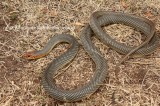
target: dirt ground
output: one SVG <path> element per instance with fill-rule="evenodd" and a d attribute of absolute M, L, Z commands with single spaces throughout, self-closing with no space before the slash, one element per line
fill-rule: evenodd
<path fill-rule="evenodd" d="M 116 11 L 132 14 L 145 17 L 153 21 L 156 26 L 156 31 L 160 36 L 160 0 L 87 0 L 53 0 L 55 1 L 47 0 L 1 0 L 0 3 L 0 106 L 160 106 L 160 48 L 157 48 L 152 54 L 147 56 L 127 59 L 119 68 L 118 76 L 116 78 L 114 69 L 116 65 L 124 55 L 122 55 L 111 49 L 106 45 L 105 45 L 95 37 L 93 37 L 93 43 L 101 50 L 103 57 L 107 59 L 109 68 L 108 70 L 108 76 L 103 84 L 95 93 L 84 99 L 78 102 L 70 103 L 66 103 L 58 101 L 48 95 L 44 90 L 40 83 L 41 83 L 41 74 L 52 60 L 66 51 L 70 45 L 66 44 L 61 44 L 54 48 L 48 56 L 35 60 L 29 61 L 22 58 L 21 56 L 25 51 L 38 50 L 42 49 L 49 39 L 55 35 L 63 33 L 73 34 L 79 42 L 80 32 L 85 25 L 89 22 L 89 18 L 92 13 L 97 10 Z M 70 90 L 82 86 L 89 81 L 93 74 L 94 74 L 95 64 L 81 46 L 77 55 L 73 62 L 67 66 L 63 68 L 64 72 L 57 77 L 56 80 L 57 85 L 61 88 Z M 141 33 L 130 27 L 119 24 L 113 24 L 104 28 L 113 38 L 122 43 L 133 46 L 138 45 L 143 42 L 143 37 Z"/>

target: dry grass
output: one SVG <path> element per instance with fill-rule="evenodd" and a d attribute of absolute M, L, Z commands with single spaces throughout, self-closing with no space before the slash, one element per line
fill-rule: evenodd
<path fill-rule="evenodd" d="M 56 34 L 65 33 L 71 34 L 79 40 L 80 32 L 85 24 L 89 22 L 89 17 L 93 11 L 100 10 L 120 11 L 146 17 L 155 22 L 157 31 L 160 31 L 160 1 L 158 0 L 110 0 L 86 0 L 57 0 L 53 1 L 49 0 L 2 0 L 0 3 L 0 106 L 73 106 L 111 106 L 109 105 L 118 106 L 156 106 L 160 105 L 160 50 L 158 47 L 152 55 L 139 58 L 134 58 L 127 60 L 120 68 L 117 79 L 114 72 L 115 65 L 123 56 L 106 46 L 97 39 L 93 37 L 93 41 L 97 47 L 99 47 L 104 57 L 108 60 L 109 74 L 104 83 L 94 94 L 79 102 L 71 103 L 64 103 L 57 101 L 49 96 L 40 85 L 41 76 L 41 72 L 45 70 L 50 61 L 58 56 L 68 49 L 68 44 L 63 44 L 58 46 L 46 57 L 32 61 L 28 61 L 21 58 L 21 54 L 25 51 L 38 50 L 42 48 L 50 38 Z M 85 51 L 81 47 L 77 56 L 73 62 L 68 66 L 62 69 L 66 71 L 56 78 L 56 83 L 61 87 L 65 89 L 73 89 L 84 85 L 94 73 L 94 69 L 95 65 Z M 118 41 L 132 46 L 135 45 L 139 45 L 142 41 L 140 33 L 129 27 L 122 25 L 110 25 L 104 29 Z M 52 29 L 39 28 L 38 26 L 47 26 L 47 25 L 55 27 Z M 16 29 L 10 27 L 15 25 L 19 25 L 20 27 Z"/>

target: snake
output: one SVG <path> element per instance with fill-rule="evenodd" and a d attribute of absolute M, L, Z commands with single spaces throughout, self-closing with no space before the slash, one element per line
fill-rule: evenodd
<path fill-rule="evenodd" d="M 96 65 L 95 71 L 93 77 L 90 78 L 90 81 L 81 87 L 71 90 L 67 90 L 59 88 L 53 80 L 53 77 L 57 75 L 60 70 L 74 59 L 79 49 L 79 45 L 80 45 L 76 39 L 76 38 L 69 34 L 60 34 L 56 36 L 53 36 L 49 41 L 44 47 L 44 49 L 27 52 L 23 54 L 23 58 L 32 60 L 33 59 L 37 59 L 47 55 L 55 46 L 62 43 L 63 42 L 68 43 L 70 46 L 68 50 L 64 53 L 58 57 L 52 60 L 52 62 L 48 65 L 46 69 L 42 74 L 42 76 L 41 83 L 46 92 L 52 97 L 57 100 L 61 101 L 70 102 L 79 101 L 90 96 L 92 94 L 102 85 L 103 85 L 106 78 L 108 74 L 108 68 L 107 61 L 102 55 L 100 51 L 92 42 L 91 37 L 94 35 L 102 42 L 106 45 L 115 50 L 119 53 L 125 55 L 121 62 L 122 62 L 130 55 L 148 55 L 154 52 L 157 47 L 159 46 L 158 37 L 155 31 L 155 24 L 150 20 L 146 18 L 125 13 L 118 12 L 104 11 L 95 11 L 97 12 L 93 12 L 88 23 L 84 26 L 80 34 L 80 41 L 82 46 Z M 145 41 L 138 46 L 135 46 L 131 47 L 121 43 L 112 38 L 111 36 L 104 31 L 102 27 L 112 24 L 123 24 L 134 28 L 144 34 L 146 37 Z"/>

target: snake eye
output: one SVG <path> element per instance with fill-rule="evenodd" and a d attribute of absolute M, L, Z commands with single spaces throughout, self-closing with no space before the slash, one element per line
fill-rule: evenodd
<path fill-rule="evenodd" d="M 28 58 L 32 56 L 28 54 L 28 55 L 25 56 L 28 57 Z"/>

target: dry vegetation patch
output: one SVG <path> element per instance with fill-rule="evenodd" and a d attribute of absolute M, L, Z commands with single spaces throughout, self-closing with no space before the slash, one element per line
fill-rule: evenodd
<path fill-rule="evenodd" d="M 79 40 L 80 32 L 85 24 L 89 23 L 89 17 L 93 11 L 101 10 L 116 11 L 128 13 L 148 18 L 156 23 L 156 30 L 159 34 L 160 28 L 160 0 L 93 0 L 95 1 L 89 0 L 57 0 L 53 1 L 49 0 L 1 0 L 0 3 L 0 106 L 73 106 L 102 106 L 104 105 L 108 106 L 112 105 L 117 106 L 156 106 L 160 105 L 160 48 L 157 48 L 154 53 L 148 56 L 136 58 L 131 58 L 121 65 L 117 78 L 114 71 L 116 65 L 123 56 L 105 45 L 95 37 L 93 37 L 94 44 L 99 48 L 103 55 L 108 61 L 109 70 L 107 70 L 109 73 L 103 85 L 92 95 L 81 101 L 73 103 L 65 103 L 57 101 L 49 96 L 40 85 L 41 79 L 41 74 L 46 68 L 49 63 L 55 58 L 60 55 L 68 49 L 68 44 L 62 44 L 58 46 L 47 56 L 38 60 L 28 61 L 22 58 L 21 59 L 21 54 L 26 51 L 42 49 L 50 38 L 57 34 L 64 33 L 72 34 L 74 36 Z M 65 71 L 56 78 L 56 82 L 58 86 L 64 89 L 74 89 L 87 83 L 94 73 L 95 65 L 81 46 L 78 54 L 72 63 L 62 69 Z M 130 27 L 117 24 L 119 25 L 111 25 L 104 28 L 113 38 L 122 43 L 132 46 L 136 46 L 143 42 L 143 37 L 140 32 L 139 32 Z"/>

